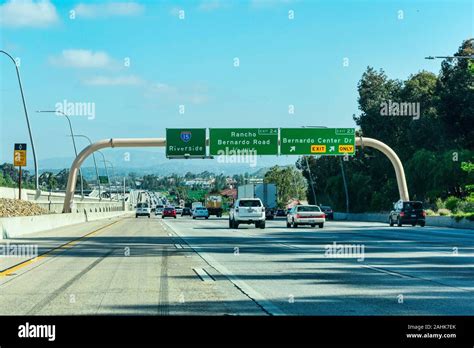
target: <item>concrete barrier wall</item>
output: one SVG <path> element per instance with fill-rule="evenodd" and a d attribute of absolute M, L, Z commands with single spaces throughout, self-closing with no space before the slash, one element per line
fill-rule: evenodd
<path fill-rule="evenodd" d="M 4 239 L 13 238 L 27 234 L 44 231 L 60 227 L 91 221 L 115 217 L 131 213 L 121 211 L 116 212 L 94 213 L 79 213 L 57 214 L 43 215 L 20 217 L 0 218 L 0 239 Z"/>
<path fill-rule="evenodd" d="M 470 229 L 474 229 L 474 221 L 470 221 L 466 219 L 461 219 L 458 223 L 454 218 L 447 216 L 426 216 L 426 226 L 445 227 L 453 228 Z M 388 223 L 388 219 L 389 213 L 359 213 L 361 214 L 353 213 L 342 213 L 334 212 L 334 219 L 337 220 L 360 221 L 373 222 L 377 222 Z"/>
<path fill-rule="evenodd" d="M 72 212 L 80 213 L 84 212 L 84 210 L 90 213 L 95 212 L 99 213 L 123 210 L 129 208 L 129 204 L 125 204 L 121 201 L 112 201 L 109 199 L 101 199 L 94 197 L 82 197 L 78 195 L 75 195 L 74 200 L 74 204 L 72 208 Z M 41 191 L 39 195 L 37 194 L 35 190 L 22 189 L 21 195 L 23 200 L 35 203 L 44 209 L 51 213 L 62 213 L 65 194 L 61 192 L 49 192 Z M 0 187 L 0 197 L 3 198 L 18 199 L 18 188 L 12 188 Z"/>

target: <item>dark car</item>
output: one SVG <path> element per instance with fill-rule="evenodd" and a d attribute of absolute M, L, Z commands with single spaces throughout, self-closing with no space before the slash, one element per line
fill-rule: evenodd
<path fill-rule="evenodd" d="M 278 209 L 275 214 L 275 216 L 281 217 L 285 217 L 287 215 L 287 211 L 283 209 Z"/>
<path fill-rule="evenodd" d="M 265 212 L 265 216 L 266 220 L 273 220 L 274 218 L 274 210 L 272 209 L 266 209 Z"/>
<path fill-rule="evenodd" d="M 181 216 L 187 216 L 185 215 L 192 216 L 192 210 L 189 208 L 185 208 L 187 207 L 183 208 L 182 213 L 181 211 Z"/>
<path fill-rule="evenodd" d="M 394 204 L 394 210 L 391 211 L 389 218 L 389 222 L 390 226 L 397 224 L 397 226 L 401 226 L 404 224 L 411 224 L 412 226 L 419 225 L 424 228 L 425 224 L 426 213 L 423 207 L 422 202 L 418 201 L 400 201 Z"/>
<path fill-rule="evenodd" d="M 324 212 L 326 216 L 326 220 L 333 220 L 334 218 L 334 213 L 331 207 L 329 206 L 325 206 L 321 205 L 320 207 L 323 212 Z"/>
<path fill-rule="evenodd" d="M 176 209 L 171 207 L 166 207 L 163 211 L 162 216 L 163 220 L 165 217 L 172 217 L 176 219 Z"/>

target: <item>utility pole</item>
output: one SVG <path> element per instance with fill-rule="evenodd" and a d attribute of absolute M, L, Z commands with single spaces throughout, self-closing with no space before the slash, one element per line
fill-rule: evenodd
<path fill-rule="evenodd" d="M 314 203 L 316 205 L 318 205 L 317 199 L 315 191 L 314 186 L 312 175 L 309 165 L 309 163 L 307 157 L 308 156 L 303 156 L 306 162 L 306 168 L 307 168 L 310 181 L 310 184 L 312 192 Z"/>

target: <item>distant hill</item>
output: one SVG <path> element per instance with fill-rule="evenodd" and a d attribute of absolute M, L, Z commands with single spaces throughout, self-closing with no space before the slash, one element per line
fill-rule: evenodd
<path fill-rule="evenodd" d="M 106 159 L 112 163 L 115 168 L 116 175 L 121 176 L 132 172 L 138 175 L 150 174 L 167 175 L 175 173 L 184 175 L 186 172 L 199 173 L 205 171 L 226 175 L 241 174 L 247 172 L 254 175 L 263 177 L 268 168 L 274 165 L 293 165 L 296 161 L 297 157 L 291 156 L 263 156 L 257 157 L 257 161 L 251 165 L 248 163 L 220 163 L 216 158 L 212 159 L 167 159 L 162 149 L 150 151 L 131 149 L 118 149 L 108 150 L 103 150 Z M 73 159 L 72 157 L 58 157 L 54 158 L 39 159 L 40 172 L 49 171 L 56 173 L 65 168 L 69 168 Z M 83 174 L 86 178 L 94 178 L 96 173 L 91 155 L 86 161 L 82 168 Z M 96 154 L 96 160 L 100 175 L 104 172 L 103 160 L 101 154 Z M 34 169 L 32 161 L 27 168 L 31 171 Z"/>

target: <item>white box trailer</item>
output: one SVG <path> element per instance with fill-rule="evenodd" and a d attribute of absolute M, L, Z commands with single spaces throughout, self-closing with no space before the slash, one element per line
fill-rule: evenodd
<path fill-rule="evenodd" d="M 266 183 L 260 183 L 258 184 L 250 184 L 242 185 L 238 186 L 238 199 L 245 198 L 259 198 L 263 203 L 266 209 L 266 215 L 267 219 L 273 219 L 275 211 L 277 207 L 277 188 L 276 184 Z"/>

